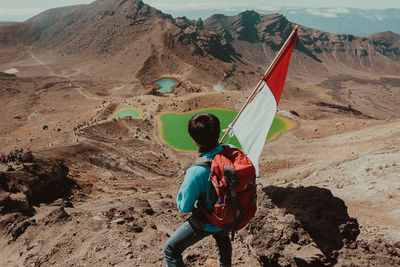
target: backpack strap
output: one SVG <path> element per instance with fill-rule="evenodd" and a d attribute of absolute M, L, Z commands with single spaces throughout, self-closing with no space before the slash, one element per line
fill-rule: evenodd
<path fill-rule="evenodd" d="M 212 164 L 213 159 L 203 157 L 199 157 L 193 165 L 194 166 L 202 166 L 211 167 L 211 162 Z"/>
<path fill-rule="evenodd" d="M 199 197 L 195 204 L 195 208 L 191 215 L 192 221 L 195 225 L 194 225 L 196 229 L 198 229 L 203 230 L 206 225 L 208 221 L 205 215 L 208 212 L 207 207 L 207 200 L 206 193 L 202 192 Z M 212 163 L 212 159 L 207 158 L 203 157 L 199 157 L 196 161 L 192 166 L 202 166 L 210 168 Z M 210 185 L 210 191 L 212 186 L 213 185 Z"/>
<path fill-rule="evenodd" d="M 230 148 L 232 148 L 227 144 L 221 144 L 221 145 L 223 149 Z"/>
<path fill-rule="evenodd" d="M 211 193 L 214 187 L 210 177 L 209 176 L 208 182 L 209 180 L 209 191 L 210 193 L 207 199 L 204 192 L 200 195 L 198 200 L 196 202 L 195 207 L 195 211 L 193 212 L 191 217 L 198 221 L 203 222 L 202 227 L 203 225 L 202 230 L 203 229 L 205 225 L 205 221 L 208 222 L 208 221 L 204 214 L 206 213 L 210 213 L 211 211 L 207 209 L 207 201 L 212 203 L 212 195 Z M 196 161 L 192 166 L 204 166 L 210 168 L 213 160 L 213 158 L 199 157 Z M 230 148 L 230 146 L 225 144 L 222 144 L 223 149 Z M 211 172 L 210 175 L 211 177 Z M 229 229 L 224 229 L 227 230 Z"/>

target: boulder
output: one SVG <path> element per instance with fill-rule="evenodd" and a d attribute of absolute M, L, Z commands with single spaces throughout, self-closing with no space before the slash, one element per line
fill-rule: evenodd
<path fill-rule="evenodd" d="M 354 243 L 359 233 L 358 223 L 354 218 L 350 218 L 347 212 L 347 208 L 342 200 L 333 196 L 329 190 L 313 186 L 295 188 L 291 187 L 283 188 L 269 185 L 258 192 L 258 210 L 256 215 L 244 231 L 239 231 L 239 236 L 249 247 L 251 251 L 263 266 L 322 266 L 337 263 L 337 252 L 347 244 Z"/>

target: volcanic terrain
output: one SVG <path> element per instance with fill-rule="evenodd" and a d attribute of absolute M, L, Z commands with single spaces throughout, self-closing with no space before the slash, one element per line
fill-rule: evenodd
<path fill-rule="evenodd" d="M 197 158 L 197 153 L 174 150 L 161 140 L 158 116 L 164 112 L 184 112 L 213 107 L 239 109 L 295 25 L 279 14 L 262 15 L 250 10 L 234 16 L 214 15 L 203 21 L 172 17 L 138 0 L 99 0 L 89 4 L 48 10 L 22 23 L 0 23 L 0 154 L 22 147 L 25 153 L 22 164 L 0 163 L 0 266 L 164 266 L 161 249 L 167 239 L 188 215 L 177 212 L 175 199 L 186 170 Z M 400 260 L 400 36 L 391 32 L 378 33 L 370 36 L 336 35 L 299 25 L 299 40 L 293 52 L 286 84 L 277 113 L 294 121 L 296 127 L 266 144 L 260 159 L 260 183 L 258 187 L 258 213 L 249 226 L 239 232 L 234 242 L 233 266 L 399 266 Z M 216 266 L 217 252 L 211 239 L 206 239 L 185 251 L 184 258 L 188 266 Z M 171 94 L 155 95 L 151 82 L 164 77 L 172 77 L 180 82 Z M 127 107 L 139 110 L 140 118 L 114 119 L 115 111 Z"/>

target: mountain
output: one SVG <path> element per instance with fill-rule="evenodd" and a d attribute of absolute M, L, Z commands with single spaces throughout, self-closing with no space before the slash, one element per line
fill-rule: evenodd
<path fill-rule="evenodd" d="M 214 15 L 204 21 L 195 21 L 184 18 L 174 18 L 137 0 L 124 0 L 118 1 L 100 0 L 88 5 L 81 5 L 47 10 L 25 22 L 1 27 L 1 44 L 18 44 L 50 50 L 56 50 L 63 55 L 95 56 L 99 58 L 107 58 L 106 65 L 118 62 L 128 71 L 122 71 L 126 76 L 136 70 L 136 77 L 146 77 L 167 71 L 171 73 L 183 73 L 188 66 L 203 77 L 211 72 L 216 80 L 232 80 L 234 84 L 243 85 L 243 72 L 262 71 L 288 36 L 295 24 L 278 14 L 262 15 L 254 11 L 246 11 L 234 16 Z M 301 26 L 299 30 L 299 52 L 296 56 L 295 65 L 300 61 L 323 74 L 329 69 L 338 64 L 347 68 L 370 70 L 381 72 L 398 73 L 399 69 L 399 35 L 392 33 L 373 35 L 371 38 L 332 34 Z M 372 65 L 372 61 L 384 62 Z"/>
<path fill-rule="evenodd" d="M 238 89 L 249 89 L 256 83 L 296 24 L 279 14 L 262 15 L 254 11 L 246 11 L 234 16 L 214 15 L 204 20 L 191 20 L 184 17 L 175 18 L 137 0 L 99 0 L 87 5 L 73 6 L 48 10 L 22 23 L 0 25 L 0 45 L 7 47 L 18 47 L 30 53 L 42 53 L 54 67 L 53 73 L 75 73 L 81 69 L 88 75 L 136 81 L 145 85 L 156 78 L 163 76 L 175 76 L 195 84 L 211 87 L 219 84 L 225 88 Z M 301 97 L 306 96 L 295 91 L 300 86 L 308 87 L 310 81 L 326 90 L 342 103 L 350 104 L 339 89 L 344 87 L 340 84 L 354 81 L 348 75 L 357 77 L 359 84 L 382 84 L 378 79 L 383 75 L 397 75 L 400 71 L 399 35 L 392 32 L 379 33 L 369 36 L 359 36 L 329 33 L 299 25 L 299 44 L 293 54 L 291 68 L 289 72 L 286 94 Z M 10 51 L 4 48 L 4 62 L 15 60 Z M 359 77 L 374 77 L 372 81 L 359 80 Z M 20 52 L 15 52 L 15 56 L 21 56 Z M 321 94 L 313 92 L 314 97 Z"/>
<path fill-rule="evenodd" d="M 168 6 L 162 4 L 163 10 L 171 14 L 176 17 L 185 16 L 192 19 L 196 19 L 200 18 L 205 19 L 215 14 L 223 14 L 227 16 L 233 16 L 248 9 L 253 9 L 258 12 L 263 14 L 280 13 L 293 22 L 309 27 L 332 33 L 341 34 L 364 35 L 368 35 L 379 32 L 390 31 L 400 34 L 400 9 L 370 9 L 348 8 L 316 8 L 294 7 L 261 7 L 249 6 L 243 3 L 241 8 L 239 7 L 231 9 L 204 9 L 198 10 L 186 8 L 181 10 L 170 10 Z"/>
<path fill-rule="evenodd" d="M 379 72 L 392 73 L 398 73 L 399 69 L 399 35 L 391 32 L 372 35 L 371 37 L 359 37 L 351 35 L 341 35 L 328 33 L 310 28 L 300 26 L 299 31 L 299 44 L 298 49 L 302 54 L 296 54 L 294 65 L 306 64 L 309 68 L 318 67 L 317 73 L 322 74 L 327 73 L 329 68 L 336 68 L 339 73 L 345 69 L 354 69 L 368 71 L 372 69 Z M 204 24 L 206 29 L 217 32 L 225 39 L 232 42 L 235 51 L 243 56 L 243 61 L 248 61 L 255 64 L 262 65 L 265 61 L 270 62 L 270 57 L 276 53 L 290 33 L 295 24 L 289 21 L 283 16 L 278 14 L 262 15 L 254 11 L 245 11 L 238 15 L 234 16 L 215 15 L 205 20 Z"/>
<path fill-rule="evenodd" d="M 223 76 L 222 67 L 232 60 L 234 53 L 230 48 L 229 44 L 222 43 L 218 35 L 179 19 L 175 20 L 170 16 L 137 0 L 123 0 L 119 1 L 101 0 L 88 5 L 83 5 L 52 9 L 44 12 L 23 23 L 13 25 L 1 32 L 1 44 L 31 46 L 48 50 L 56 50 L 62 55 L 79 56 L 81 60 L 87 57 L 95 57 L 98 61 L 107 58 L 106 64 L 120 64 L 123 70 L 119 70 L 114 73 L 125 77 L 131 76 L 134 70 L 136 77 L 142 78 L 164 72 L 175 73 L 189 72 L 187 66 L 191 66 L 197 73 L 199 68 L 203 73 L 207 70 L 212 70 L 216 75 Z M 110 71 L 109 67 L 103 68 L 99 67 L 99 71 Z M 207 62 L 215 60 L 219 63 L 215 66 Z M 8 35 L 11 31 L 14 35 Z"/>

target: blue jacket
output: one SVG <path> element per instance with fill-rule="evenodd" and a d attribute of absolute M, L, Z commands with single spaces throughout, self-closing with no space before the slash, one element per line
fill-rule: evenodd
<path fill-rule="evenodd" d="M 210 192 L 210 185 L 208 180 L 210 173 L 210 168 L 206 166 L 202 166 L 192 165 L 187 171 L 183 182 L 180 188 L 177 198 L 177 204 L 178 208 L 181 213 L 188 213 L 194 211 L 194 205 L 197 200 L 202 192 L 206 192 L 206 200 L 210 199 L 209 197 L 210 193 L 213 194 L 212 199 L 216 199 L 216 192 L 212 187 L 212 192 Z M 219 145 L 209 152 L 201 155 L 201 157 L 209 158 L 213 159 L 217 153 L 221 152 L 223 149 L 221 145 Z M 210 232 L 216 232 L 222 229 L 209 223 L 208 222 L 203 230 Z M 213 203 L 207 201 L 207 207 L 212 209 Z"/>

